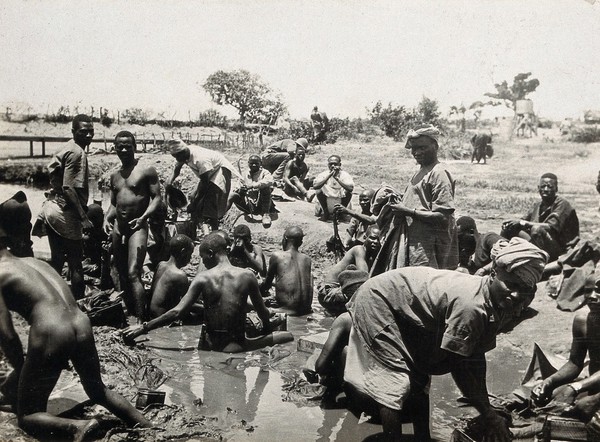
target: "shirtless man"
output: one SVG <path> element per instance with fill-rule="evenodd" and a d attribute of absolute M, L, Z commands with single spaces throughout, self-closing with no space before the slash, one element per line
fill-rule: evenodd
<path fill-rule="evenodd" d="M 345 303 L 349 300 L 341 291 L 339 276 L 349 265 L 355 265 L 357 270 L 369 272 L 374 261 L 381 247 L 380 238 L 380 230 L 375 225 L 371 225 L 367 230 L 364 244 L 355 246 L 348 250 L 342 259 L 329 270 L 326 275 L 323 282 L 318 286 L 317 290 L 319 303 L 329 312 L 335 315 L 345 311 Z"/>
<path fill-rule="evenodd" d="M 198 272 L 186 293 L 177 306 L 160 316 L 146 323 L 128 327 L 123 333 L 125 340 L 131 340 L 151 330 L 168 324 L 185 316 L 196 301 L 203 298 L 206 314 L 206 338 L 202 345 L 202 349 L 231 353 L 252 350 L 294 340 L 290 332 L 270 332 L 270 311 L 265 307 L 256 278 L 251 271 L 232 266 L 226 254 L 227 244 L 222 235 L 214 232 L 207 235 L 200 245 L 199 252 L 203 263 L 207 270 Z M 264 336 L 254 339 L 247 339 L 245 335 L 246 305 L 249 296 L 263 325 Z"/>
<path fill-rule="evenodd" d="M 340 204 L 334 205 L 334 210 L 336 214 L 346 214 L 352 217 L 349 227 L 347 229 L 348 237 L 345 246 L 348 249 L 354 246 L 363 244 L 366 236 L 366 232 L 369 226 L 376 223 L 377 217 L 371 212 L 371 201 L 375 191 L 374 189 L 364 189 L 359 196 L 359 204 L 361 208 L 361 212 L 355 211 Z"/>
<path fill-rule="evenodd" d="M 146 255 L 148 236 L 148 218 L 154 214 L 160 207 L 161 200 L 158 174 L 154 168 L 141 166 L 135 158 L 136 143 L 133 134 L 127 131 L 120 131 L 115 138 L 115 148 L 123 166 L 111 175 L 110 187 L 111 191 L 111 205 L 106 216 L 104 228 L 108 234 L 112 223 L 112 241 L 116 267 L 118 271 L 120 280 L 120 287 L 124 292 L 124 298 L 129 314 L 135 314 L 139 323 L 146 317 L 145 305 L 146 306 L 145 292 L 141 279 L 142 266 Z"/>
<path fill-rule="evenodd" d="M 170 250 L 170 257 L 168 261 L 164 261 L 159 264 L 153 278 L 151 289 L 151 297 L 149 309 L 150 318 L 155 318 L 163 314 L 175 306 L 187 291 L 189 287 L 189 281 L 187 275 L 181 268 L 189 264 L 194 247 L 193 241 L 185 235 L 178 234 L 171 239 L 169 244 Z"/>
<path fill-rule="evenodd" d="M 300 316 L 310 313 L 313 296 L 313 291 L 311 267 L 311 258 L 298 250 L 302 242 L 304 234 L 301 228 L 297 226 L 287 227 L 282 242 L 283 251 L 274 252 L 271 256 L 266 279 L 261 286 L 261 291 L 266 294 L 275 281 L 275 298 L 278 305 L 277 311 L 286 313 L 291 316 Z"/>
<path fill-rule="evenodd" d="M 569 413 L 587 422 L 595 412 L 600 411 L 600 343 L 598 339 L 600 335 L 600 293 L 595 292 L 586 300 L 589 308 L 578 312 L 573 320 L 572 331 L 572 341 L 569 359 L 557 372 L 537 384 L 532 391 L 532 398 L 538 406 L 544 405 L 552 399 L 556 402 L 570 404 Z M 579 381 L 575 381 L 583 370 L 587 354 L 589 357 L 589 377 Z M 583 392 L 588 393 L 582 397 L 578 395 Z"/>
<path fill-rule="evenodd" d="M 283 173 L 284 191 L 287 195 L 301 199 L 307 198 L 308 188 L 310 185 L 307 180 L 307 175 L 310 167 L 305 162 L 306 151 L 303 147 L 298 146 L 295 152 L 294 158 L 286 163 Z"/>
<path fill-rule="evenodd" d="M 17 414 L 19 427 L 36 436 L 65 438 L 68 434 L 76 441 L 80 441 L 99 426 L 98 420 L 78 420 L 56 417 L 46 412 L 48 399 L 63 369 L 71 360 L 86 393 L 92 401 L 103 406 L 130 425 L 139 424 L 148 428 L 152 424 L 124 398 L 106 387 L 101 378 L 99 360 L 89 319 L 78 307 L 75 300 L 66 283 L 50 265 L 34 258 L 16 258 L 8 251 L 6 234 L 0 225 L 0 345 L 4 354 L 14 369 L 0 388 L 5 400 L 10 402 Z M 20 339 L 14 328 L 9 310 L 14 311 L 27 320 L 30 326 L 28 349 L 25 357 Z M 0 212 L 0 221 L 5 222 L 4 214 Z"/>
<path fill-rule="evenodd" d="M 239 224 L 234 228 L 233 235 L 233 243 L 229 255 L 229 259 L 232 265 L 238 267 L 251 269 L 259 278 L 265 278 L 267 270 L 266 258 L 260 246 L 252 243 L 251 232 L 248 226 L 244 224 Z"/>

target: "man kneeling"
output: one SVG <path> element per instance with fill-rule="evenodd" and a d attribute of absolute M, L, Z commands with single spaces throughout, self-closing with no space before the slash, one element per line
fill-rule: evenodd
<path fill-rule="evenodd" d="M 70 360 L 80 378 L 83 388 L 92 401 L 105 407 L 130 425 L 139 424 L 150 428 L 151 423 L 124 398 L 106 387 L 101 379 L 99 359 L 89 318 L 78 308 L 75 300 L 66 283 L 51 266 L 34 258 L 16 258 L 6 248 L 8 238 L 0 226 L 0 346 L 14 370 L 0 388 L 4 396 L 14 407 L 17 413 L 19 426 L 29 433 L 46 437 L 50 435 L 58 436 L 70 434 L 75 441 L 80 441 L 99 426 L 96 420 L 77 420 L 57 417 L 46 412 L 48 399 L 60 376 L 62 370 Z M 27 355 L 24 357 L 22 344 L 14 328 L 9 310 L 19 314 L 29 322 L 30 329 Z M 6 223 L 6 218 L 0 214 L 1 221 Z"/>
<path fill-rule="evenodd" d="M 168 324 L 185 316 L 196 302 L 201 296 L 204 303 L 206 322 L 206 340 L 202 349 L 231 353 L 252 350 L 294 340 L 290 332 L 270 332 L 270 312 L 264 305 L 256 277 L 250 270 L 234 267 L 227 258 L 227 241 L 218 233 L 214 232 L 206 236 L 200 245 L 199 252 L 203 263 L 207 270 L 197 273 L 188 290 L 177 306 L 151 321 L 125 329 L 123 335 L 126 340 L 131 340 L 151 330 Z M 247 339 L 245 335 L 246 307 L 248 295 L 262 323 L 265 335 L 255 339 Z"/>

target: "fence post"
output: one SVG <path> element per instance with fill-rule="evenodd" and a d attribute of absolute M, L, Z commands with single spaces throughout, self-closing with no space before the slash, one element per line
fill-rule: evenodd
<path fill-rule="evenodd" d="M 42 157 L 45 157 L 46 155 L 45 143 L 46 144 L 45 138 L 42 138 Z"/>
<path fill-rule="evenodd" d="M 33 140 L 30 140 L 30 157 L 33 157 L 34 155 L 33 144 Z"/>

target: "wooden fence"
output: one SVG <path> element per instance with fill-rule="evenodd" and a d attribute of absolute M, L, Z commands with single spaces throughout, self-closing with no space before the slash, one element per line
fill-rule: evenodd
<path fill-rule="evenodd" d="M 173 131 L 155 134 L 143 132 L 135 134 L 138 150 L 146 152 L 150 146 L 153 150 L 165 143 L 171 138 L 178 137 L 187 143 L 197 144 L 214 149 L 235 148 L 246 150 L 256 150 L 261 148 L 267 141 L 262 134 L 244 133 L 200 134 L 186 133 Z M 5 144 L 11 142 L 24 144 L 29 143 L 28 155 L 25 146 L 13 148 L 0 148 L 0 158 L 45 157 L 49 155 L 46 148 L 46 143 L 65 143 L 72 137 L 40 136 L 30 136 L 0 135 L 0 143 Z M 104 143 L 104 151 L 111 152 L 113 145 L 113 138 L 108 138 L 104 135 L 93 139 L 91 143 Z M 41 151 L 37 151 L 34 147 L 34 143 L 41 143 Z"/>

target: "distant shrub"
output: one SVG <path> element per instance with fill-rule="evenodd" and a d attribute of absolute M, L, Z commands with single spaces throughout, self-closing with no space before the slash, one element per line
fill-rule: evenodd
<path fill-rule="evenodd" d="M 329 120 L 330 128 L 326 135 L 326 141 L 329 143 L 335 143 L 339 138 L 350 140 L 359 140 L 365 142 L 370 142 L 381 133 L 380 129 L 369 121 L 361 118 L 351 119 L 347 118 L 343 119 L 334 117 Z"/>
<path fill-rule="evenodd" d="M 134 124 L 143 126 L 148 123 L 149 115 L 147 112 L 140 108 L 128 108 L 121 114 L 121 118 L 129 124 Z"/>
<path fill-rule="evenodd" d="M 44 118 L 46 122 L 53 123 L 69 123 L 72 119 L 70 110 L 68 106 L 61 106 L 56 113 L 52 114 L 47 114 Z"/>
<path fill-rule="evenodd" d="M 416 108 L 408 108 L 404 106 L 395 106 L 394 108 L 390 102 L 385 108 L 380 100 L 369 112 L 371 119 L 371 123 L 380 127 L 386 135 L 397 141 L 404 139 L 408 131 L 416 126 L 426 124 L 433 124 L 443 132 L 447 130 L 445 123 L 441 119 L 441 112 L 439 111 L 437 101 L 424 97 Z"/>
<path fill-rule="evenodd" d="M 581 127 L 573 127 L 569 137 L 570 141 L 582 143 L 587 143 L 600 142 L 600 128 L 597 126 L 587 126 Z"/>
<path fill-rule="evenodd" d="M 540 128 L 550 129 L 553 128 L 554 124 L 555 123 L 551 120 L 544 118 L 539 118 L 537 122 L 537 126 Z"/>

